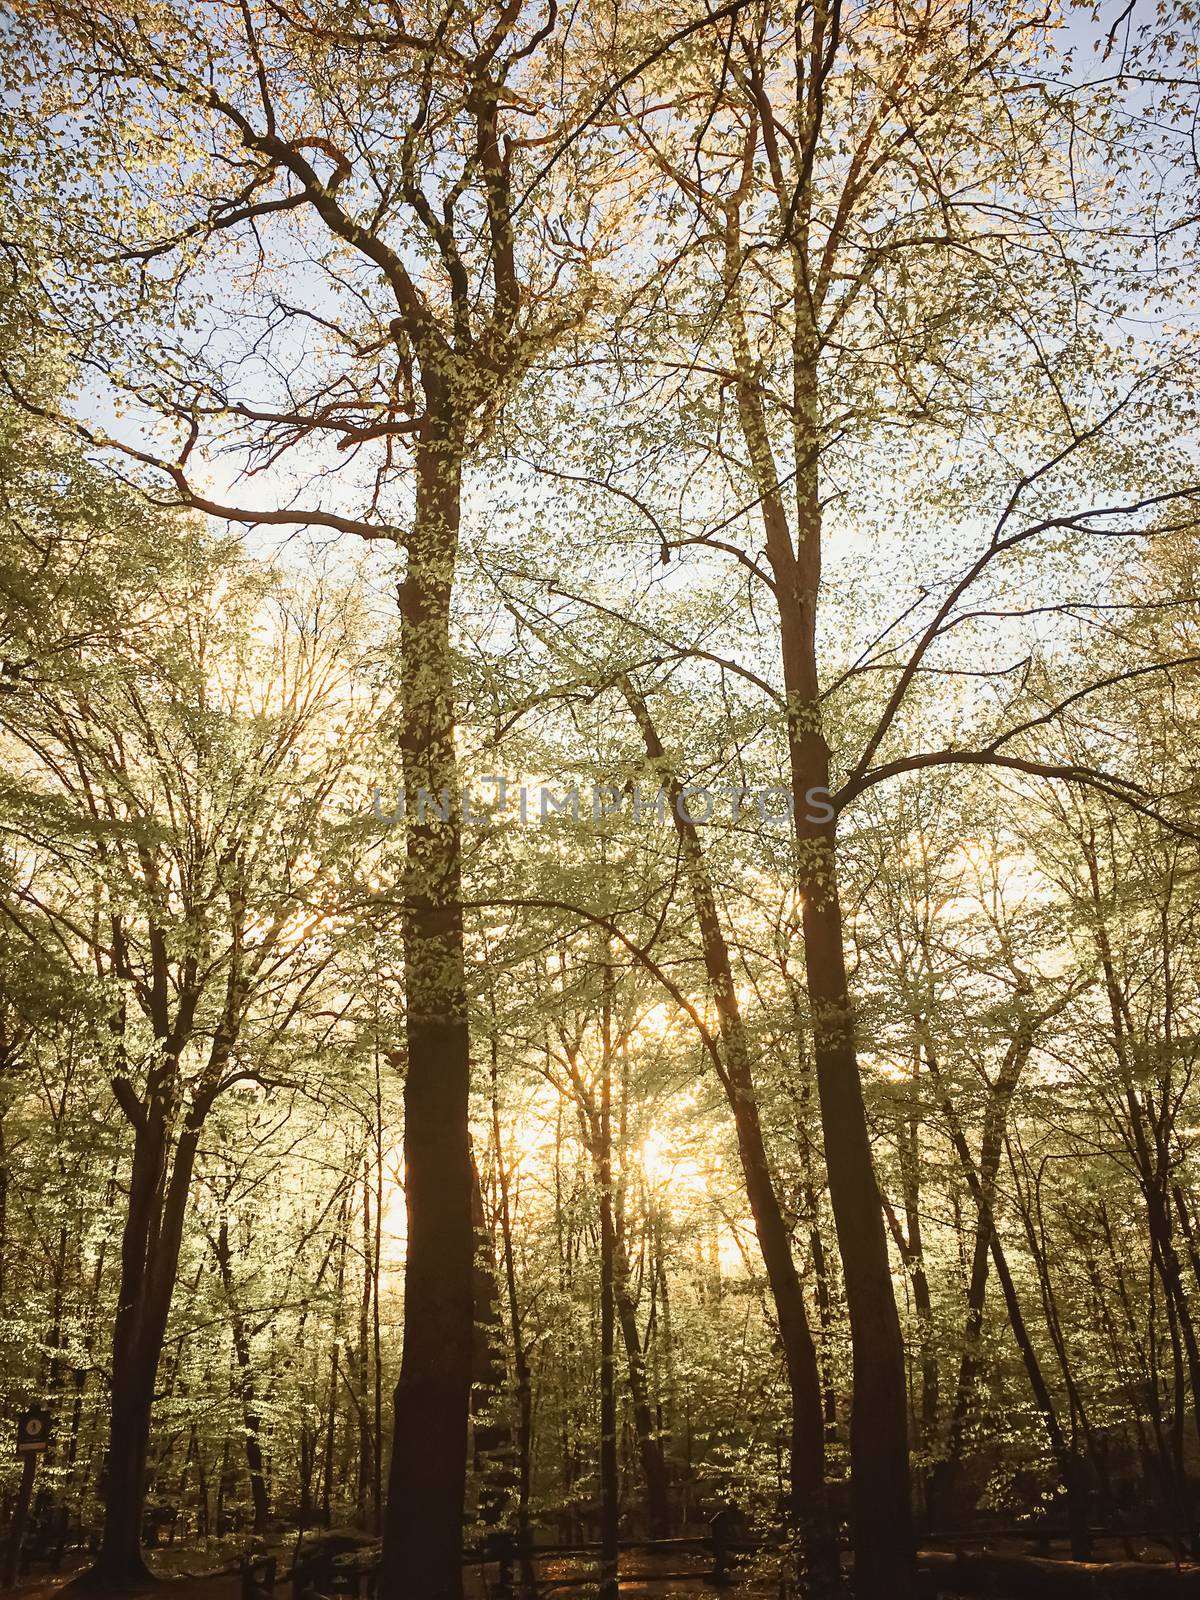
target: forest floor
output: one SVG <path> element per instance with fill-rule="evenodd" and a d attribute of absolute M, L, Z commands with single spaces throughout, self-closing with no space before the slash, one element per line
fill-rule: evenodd
<path fill-rule="evenodd" d="M 179 1548 L 156 1552 L 152 1559 L 159 1581 L 144 1591 L 130 1591 L 163 1600 L 241 1600 L 241 1579 L 226 1555 L 217 1570 L 197 1571 L 206 1564 L 204 1552 Z M 715 1592 L 699 1573 L 694 1577 L 624 1577 L 621 1584 L 621 1600 L 698 1600 Z M 12 1600 L 56 1600 L 63 1589 L 88 1563 L 79 1559 L 56 1574 L 30 1574 L 8 1593 Z M 1099 1562 L 1119 1562 L 1134 1559 L 1152 1564 L 1170 1564 L 1169 1552 L 1157 1541 L 1136 1539 L 1131 1550 L 1121 1539 L 1099 1539 L 1092 1559 Z M 541 1580 L 553 1582 L 552 1600 L 582 1600 L 595 1594 L 595 1580 L 576 1570 L 573 1574 L 563 1563 L 547 1563 L 540 1571 Z M 978 1554 L 1029 1556 L 1032 1552 L 1030 1540 L 985 1535 L 955 1543 Z M 465 1600 L 488 1600 L 494 1593 L 494 1573 L 490 1587 L 478 1567 L 465 1570 Z M 762 1600 L 779 1592 L 773 1584 L 748 1582 L 724 1591 L 733 1600 Z M 1068 1550 L 1056 1543 L 1038 1554 L 1066 1559 Z M 292 1585 L 285 1577 L 276 1590 L 282 1600 L 289 1600 Z M 215 1565 L 216 1551 L 207 1551 L 208 1564 Z"/>
<path fill-rule="evenodd" d="M 241 1583 L 238 1574 L 216 1574 L 205 1576 L 183 1576 L 165 1580 L 143 1594 L 156 1596 L 160 1600 L 241 1600 Z M 699 1600 L 699 1596 L 710 1596 L 715 1592 L 701 1581 L 690 1583 L 669 1580 L 642 1582 L 632 1580 L 621 1585 L 622 1600 Z M 73 1574 L 60 1572 L 51 1579 L 31 1577 L 9 1592 L 13 1600 L 53 1600 Z M 581 1581 L 579 1587 L 554 1590 L 557 1600 L 579 1600 L 579 1596 L 594 1593 L 594 1584 L 585 1584 Z M 722 1590 L 732 1600 L 744 1600 L 769 1594 L 769 1590 L 746 1587 L 736 1590 Z M 489 1592 L 480 1582 L 469 1578 L 466 1585 L 467 1600 L 486 1600 Z M 284 1585 L 279 1592 L 286 1600 L 291 1586 Z"/>
<path fill-rule="evenodd" d="M 241 1600 L 241 1581 L 238 1573 L 218 1572 L 210 1574 L 181 1574 L 164 1578 L 153 1587 L 139 1593 L 162 1600 Z M 701 1580 L 687 1581 L 665 1579 L 645 1581 L 630 1579 L 621 1583 L 622 1600 L 698 1600 L 702 1596 L 711 1596 L 715 1591 Z M 11 1600 L 53 1600 L 81 1567 L 49 1576 L 32 1574 L 7 1593 Z M 553 1591 L 556 1600 L 579 1600 L 582 1596 L 594 1594 L 594 1583 L 581 1579 L 577 1586 L 557 1588 Z M 478 1573 L 468 1573 L 465 1585 L 466 1600 L 487 1600 L 490 1593 Z M 733 1590 L 721 1590 L 733 1600 L 755 1600 L 772 1592 L 766 1588 L 743 1586 Z M 290 1596 L 290 1584 L 279 1585 L 281 1600 Z"/>

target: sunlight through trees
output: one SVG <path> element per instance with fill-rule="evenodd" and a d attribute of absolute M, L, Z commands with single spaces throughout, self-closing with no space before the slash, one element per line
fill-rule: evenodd
<path fill-rule="evenodd" d="M 1196 1581 L 1200 1560 L 1200 830 L 1197 21 L 1192 5 L 944 0 L 584 4 L 458 0 L 12 0 L 0 30 L 0 743 L 0 1421 L 47 1412 L 50 1445 L 0 1456 L 1 1576 L 134 1592 L 175 1571 L 226 1567 L 257 1597 L 272 1558 L 308 1596 L 359 1580 L 384 1600 L 619 1593 L 653 1567 L 674 1595 L 726 1580 L 748 1595 L 904 1600 L 926 1592 L 1054 1592 L 1100 1560 L 1112 1594 Z"/>

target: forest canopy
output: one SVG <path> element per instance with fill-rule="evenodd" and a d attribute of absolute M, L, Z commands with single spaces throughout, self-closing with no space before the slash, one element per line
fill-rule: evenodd
<path fill-rule="evenodd" d="M 0 1501 L 8 1536 L 0 1585 L 49 1569 L 124 1594 L 188 1566 L 237 1571 L 252 1598 L 290 1568 L 298 1597 L 360 1580 L 385 1600 L 580 1593 L 700 1594 L 705 1575 L 751 1594 L 898 1600 L 986 1580 L 1012 1596 L 1118 1560 L 1180 1585 L 1200 1577 L 1200 613 L 1198 13 L 1184 0 L 839 0 L 597 3 L 550 0 L 11 0 L 0 29 L 0 1389 Z M 1015 1560 L 1007 1578 L 948 1555 L 972 1539 Z"/>

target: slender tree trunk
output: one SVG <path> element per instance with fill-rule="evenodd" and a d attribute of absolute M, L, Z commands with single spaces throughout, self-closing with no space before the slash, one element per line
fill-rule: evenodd
<path fill-rule="evenodd" d="M 951 1102 L 943 1091 L 932 1056 L 929 1063 L 942 1099 L 942 1110 L 965 1178 L 986 1227 L 992 1259 L 1005 1302 L 1011 1328 L 1058 1468 L 1065 1496 L 1072 1557 L 1083 1562 L 1090 1558 L 1090 1536 L 1087 1507 L 1085 1466 L 1065 1436 L 1023 1314 L 1005 1254 L 995 1224 L 991 1203 L 986 1195 L 968 1145 Z"/>
<path fill-rule="evenodd" d="M 997 1179 L 1012 1103 L 1023 1072 L 1031 1054 L 1039 1019 L 1025 1019 L 1010 1043 L 989 1092 L 982 1135 L 978 1172 L 979 1188 L 987 1203 L 976 1210 L 962 1353 L 948 1432 L 946 1455 L 932 1474 L 930 1485 L 930 1515 L 936 1516 L 949 1514 L 960 1474 L 966 1430 L 980 1370 L 980 1344 L 986 1295 Z M 928 1058 L 932 1070 L 937 1071 L 931 1051 Z"/>
<path fill-rule="evenodd" d="M 333 1334 L 330 1361 L 329 1398 L 321 1480 L 321 1522 L 328 1529 L 332 1524 L 332 1500 L 341 1373 L 342 1319 L 352 1193 L 352 1185 L 348 1182 L 336 1241 L 337 1267 L 334 1288 Z"/>
<path fill-rule="evenodd" d="M 265 1534 L 270 1515 L 261 1438 L 261 1420 L 255 1396 L 249 1337 L 245 1322 L 237 1305 L 234 1290 L 227 1218 L 222 1214 L 214 1247 L 223 1289 L 230 1312 L 232 1339 L 238 1374 L 238 1391 L 243 1413 L 247 1464 L 253 1511 L 253 1526 L 256 1534 Z"/>
<path fill-rule="evenodd" d="M 568 1327 L 561 1367 L 562 1385 L 559 1408 L 559 1440 L 561 1471 L 560 1491 L 564 1509 L 560 1514 L 560 1527 L 564 1543 L 575 1531 L 576 1516 L 572 1491 L 578 1476 L 578 1456 L 577 1433 L 571 1426 L 575 1411 L 572 1377 L 576 1347 L 576 1334 L 573 1327 Z M 573 1250 L 572 1228 L 565 1212 L 563 1177 L 563 1103 L 561 1098 L 556 1106 L 554 1163 L 554 1213 L 559 1292 L 564 1304 L 569 1303 L 573 1288 L 572 1256 Z"/>
<path fill-rule="evenodd" d="M 7 1224 L 8 1208 L 8 1194 L 10 1182 L 10 1170 L 7 1159 L 3 1118 L 0 1114 L 0 1303 L 5 1295 L 8 1251 L 8 1228 Z"/>
<path fill-rule="evenodd" d="M 527 1593 L 533 1593 L 534 1575 L 531 1554 L 530 1498 L 532 1474 L 532 1382 L 518 1300 L 509 1173 L 501 1136 L 498 1091 L 498 1047 L 494 1027 L 492 1041 L 492 1121 L 500 1201 L 500 1224 L 517 1404 L 517 1480 L 516 1536 L 521 1587 Z"/>
<path fill-rule="evenodd" d="M 404 1149 L 408 1227 L 402 1360 L 397 1388 L 380 1583 L 381 1600 L 462 1600 L 462 1514 L 466 1472 L 473 1330 L 471 1168 L 468 1122 L 469 1069 L 461 894 L 461 838 L 454 730 L 453 669 L 449 627 L 459 523 L 462 441 L 439 381 L 429 372 L 424 376 L 430 415 L 418 443 L 415 517 L 407 543 L 407 572 L 400 587 L 403 769 L 407 802 L 407 876 L 403 913 L 407 1009 Z"/>
<path fill-rule="evenodd" d="M 931 1482 L 927 1462 L 937 1431 L 939 1373 L 932 1321 L 932 1303 L 925 1263 L 920 1205 L 920 1118 L 919 1107 L 920 1051 L 918 1047 L 912 1080 L 908 1088 L 908 1101 L 899 1118 L 898 1149 L 905 1217 L 903 1227 L 886 1197 L 882 1200 L 888 1226 L 909 1278 L 919 1334 L 921 1380 L 919 1413 L 916 1421 L 923 1459 L 914 1483 L 922 1515 L 928 1521 Z"/>
<path fill-rule="evenodd" d="M 920 1337 L 921 1363 L 921 1383 L 919 1424 L 922 1449 L 928 1451 L 936 1431 L 938 1376 L 932 1329 L 932 1302 L 924 1264 L 922 1238 L 913 1210 L 906 1205 L 906 1224 L 902 1226 L 889 1200 L 883 1195 L 882 1202 L 888 1226 L 909 1278 Z M 927 1515 L 931 1497 L 928 1483 L 923 1470 L 917 1481 L 919 1503 Z"/>
<path fill-rule="evenodd" d="M 1135 1032 L 1117 976 L 1107 925 L 1104 919 L 1098 857 L 1093 834 L 1084 844 L 1084 853 L 1096 915 L 1095 935 L 1113 1026 L 1113 1047 L 1120 1073 L 1128 1120 L 1129 1140 L 1145 1202 L 1152 1261 L 1162 1283 L 1172 1339 L 1181 1341 L 1187 1365 L 1193 1423 L 1200 1437 L 1200 1346 L 1174 1241 L 1170 1197 L 1171 1167 L 1164 1119 L 1172 1096 L 1164 1083 L 1161 1096 L 1163 1116 L 1154 1117 L 1149 1092 L 1139 1093 L 1136 1069 Z"/>
<path fill-rule="evenodd" d="M 613 1202 L 611 1110 L 612 1058 L 610 976 L 606 962 L 604 979 L 601 1101 L 599 1115 L 599 1160 L 601 1259 L 600 1462 L 601 1505 L 601 1542 L 599 1600 L 618 1600 L 619 1577 L 619 1485 L 615 1375 L 615 1268 L 616 1238 Z"/>
<path fill-rule="evenodd" d="M 797 1131 L 801 1160 L 804 1202 L 809 1222 L 809 1240 L 815 1283 L 817 1312 L 821 1341 L 817 1356 L 823 1391 L 823 1408 L 826 1443 L 837 1438 L 837 1396 L 832 1378 L 829 1350 L 833 1324 L 833 1305 L 830 1264 L 821 1227 L 821 1211 L 808 1113 L 813 1083 L 808 1064 L 802 1058 L 799 1091 Z M 804 1039 L 796 989 L 788 979 L 796 1038 Z"/>
<path fill-rule="evenodd" d="M 380 1288 L 382 1249 L 383 1179 L 383 1123 L 382 1086 L 379 1050 L 375 1049 L 374 1113 L 375 1205 L 371 1263 L 372 1291 L 372 1328 L 371 1332 L 373 1373 L 372 1405 L 373 1465 L 372 1488 L 372 1527 L 376 1533 L 382 1532 L 383 1496 L 382 1455 L 383 1451 L 383 1383 L 381 1337 Z"/>
<path fill-rule="evenodd" d="M 670 1532 L 670 1510 L 664 1457 L 656 1431 L 647 1383 L 645 1364 L 635 1302 L 630 1287 L 630 1270 L 627 1250 L 622 1231 L 618 1231 L 615 1246 L 615 1303 L 628 1363 L 631 1405 L 642 1473 L 646 1489 L 646 1504 L 649 1533 L 652 1538 L 666 1538 Z"/>
<path fill-rule="evenodd" d="M 656 1433 L 648 1386 L 626 1239 L 623 1178 L 618 1184 L 612 1175 L 624 1156 L 624 1081 L 623 1088 L 620 1149 L 614 1157 L 611 1129 L 606 1137 L 603 1126 L 603 1112 L 579 1068 L 577 1048 L 564 1038 L 582 1141 L 592 1165 L 592 1174 L 598 1194 L 604 1187 L 604 1145 L 608 1139 L 607 1168 L 613 1191 L 612 1218 L 613 1223 L 612 1268 L 615 1316 L 625 1349 L 633 1423 L 651 1536 L 662 1539 L 669 1532 L 670 1512 L 665 1459 Z"/>
<path fill-rule="evenodd" d="M 977 1208 L 967 1295 L 963 1346 L 948 1433 L 946 1454 L 933 1473 L 930 1485 L 930 1514 L 935 1517 L 950 1513 L 960 1475 L 966 1429 L 980 1366 L 980 1346 L 990 1258 L 989 1235 L 981 1213 Z M 992 1185 L 988 1177 L 989 1164 L 985 1153 L 981 1158 L 981 1184 L 984 1193 L 991 1197 Z"/>
<path fill-rule="evenodd" d="M 664 1454 L 656 1431 L 650 1398 L 631 1270 L 625 1200 L 626 1122 L 628 1099 L 628 1050 L 621 1048 L 622 1063 L 619 1138 L 616 1160 L 622 1176 L 614 1185 L 614 1291 L 616 1314 L 626 1355 L 634 1431 L 645 1490 L 648 1527 L 652 1538 L 666 1538 L 670 1532 L 670 1508 Z M 610 1171 L 614 1163 L 610 1151 Z"/>
<path fill-rule="evenodd" d="M 369 1154 L 365 1153 L 362 1172 L 362 1287 L 358 1307 L 357 1406 L 359 1443 L 356 1512 L 359 1519 L 366 1520 L 375 1471 L 372 1429 L 370 1316 L 373 1279 L 372 1273 L 373 1245 L 371 1163 Z"/>
<path fill-rule="evenodd" d="M 676 1484 L 677 1474 L 672 1470 L 673 1454 L 666 1442 L 673 1431 L 677 1410 L 676 1362 L 673 1338 L 671 1301 L 668 1277 L 668 1266 L 663 1237 L 663 1210 L 652 1191 L 648 1205 L 651 1254 L 651 1287 L 654 1360 L 656 1369 L 657 1419 L 669 1484 L 675 1488 L 681 1522 L 687 1524 L 689 1483 Z"/>
<path fill-rule="evenodd" d="M 476 1243 L 474 1281 L 474 1341 L 472 1399 L 474 1459 L 479 1488 L 478 1519 L 488 1530 L 498 1530 L 504 1525 L 506 1508 L 512 1486 L 512 1429 L 500 1400 L 504 1392 L 505 1366 L 499 1284 L 496 1273 L 494 1241 L 487 1224 L 482 1187 L 476 1165 L 472 1161 L 473 1215 Z"/>
<path fill-rule="evenodd" d="M 85 1393 L 96 1340 L 100 1298 L 107 1253 L 107 1241 L 102 1240 L 96 1254 L 86 1306 L 85 1319 L 86 1330 L 84 1348 L 88 1364 L 77 1367 L 74 1374 L 74 1393 L 66 1458 L 66 1483 L 53 1565 L 58 1570 L 65 1552 L 71 1503 L 79 1504 L 91 1475 L 92 1449 L 80 1450 Z M 116 1170 L 115 1166 L 105 1187 L 105 1205 L 109 1208 L 114 1204 L 116 1192 Z"/>
<path fill-rule="evenodd" d="M 1153 1340 L 1153 1320 L 1151 1320 L 1149 1348 L 1141 1339 L 1122 1261 L 1116 1246 L 1107 1206 L 1100 1200 L 1096 1214 L 1116 1288 L 1130 1344 L 1146 1377 L 1145 1392 L 1157 1457 L 1158 1472 L 1147 1476 L 1149 1482 L 1156 1478 L 1164 1490 L 1164 1501 L 1168 1505 L 1178 1549 L 1186 1531 L 1194 1546 L 1196 1541 L 1190 1531 L 1189 1495 L 1181 1456 L 1177 1458 L 1168 1435 L 1163 1414 L 1156 1345 Z M 1153 1279 L 1150 1292 L 1153 1300 Z"/>
<path fill-rule="evenodd" d="M 1014 1152 L 1012 1137 L 1007 1137 L 1006 1147 L 1014 1197 L 1038 1280 L 1045 1325 L 1059 1365 L 1067 1400 L 1071 1433 L 1071 1448 L 1074 1455 L 1079 1455 L 1079 1440 L 1082 1435 L 1095 1483 L 1099 1485 L 1102 1466 L 1084 1398 L 1076 1379 L 1065 1336 L 1050 1267 L 1050 1259 L 1043 1218 L 1039 1187 L 1027 1172 L 1028 1187 L 1023 1187 Z M 1022 1166 L 1027 1169 L 1026 1157 L 1021 1149 Z"/>
<path fill-rule="evenodd" d="M 906 1117 L 907 1137 L 902 1144 L 902 1166 L 907 1254 L 906 1262 L 912 1282 L 913 1297 L 920 1333 L 921 1375 L 920 1439 L 923 1451 L 927 1453 L 933 1448 L 937 1430 L 939 1397 L 939 1372 L 933 1324 L 933 1307 L 925 1261 L 921 1212 L 920 1075 L 920 1050 L 915 1057 L 911 1107 Z"/>

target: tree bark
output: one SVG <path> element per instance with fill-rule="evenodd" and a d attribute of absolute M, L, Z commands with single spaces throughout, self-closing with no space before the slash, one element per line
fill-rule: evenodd
<path fill-rule="evenodd" d="M 208 1106 L 196 1101 L 177 1143 L 168 1178 L 169 1126 L 165 1109 L 157 1101 L 142 1110 L 136 1129 L 129 1203 L 123 1230 L 120 1283 L 112 1349 L 111 1428 L 104 1493 L 105 1516 L 101 1547 L 92 1578 L 99 1584 L 120 1588 L 144 1583 L 150 1575 L 141 1553 L 141 1531 L 146 1490 L 146 1465 L 155 1383 L 178 1265 L 182 1232 L 200 1126 Z"/>
<path fill-rule="evenodd" d="M 407 871 L 403 915 L 407 1007 L 404 1151 L 408 1229 L 401 1371 L 395 1394 L 393 1445 L 385 1516 L 380 1588 L 382 1600 L 462 1600 L 462 1510 L 465 1487 L 473 1330 L 471 1168 L 468 1122 L 469 1070 L 461 894 L 461 839 L 455 746 L 450 611 L 459 530 L 462 439 L 432 373 L 424 378 L 430 411 L 441 419 L 425 424 L 418 448 L 415 515 L 407 546 L 407 573 L 400 587 L 403 774 L 407 801 L 414 811 L 407 819 Z"/>

